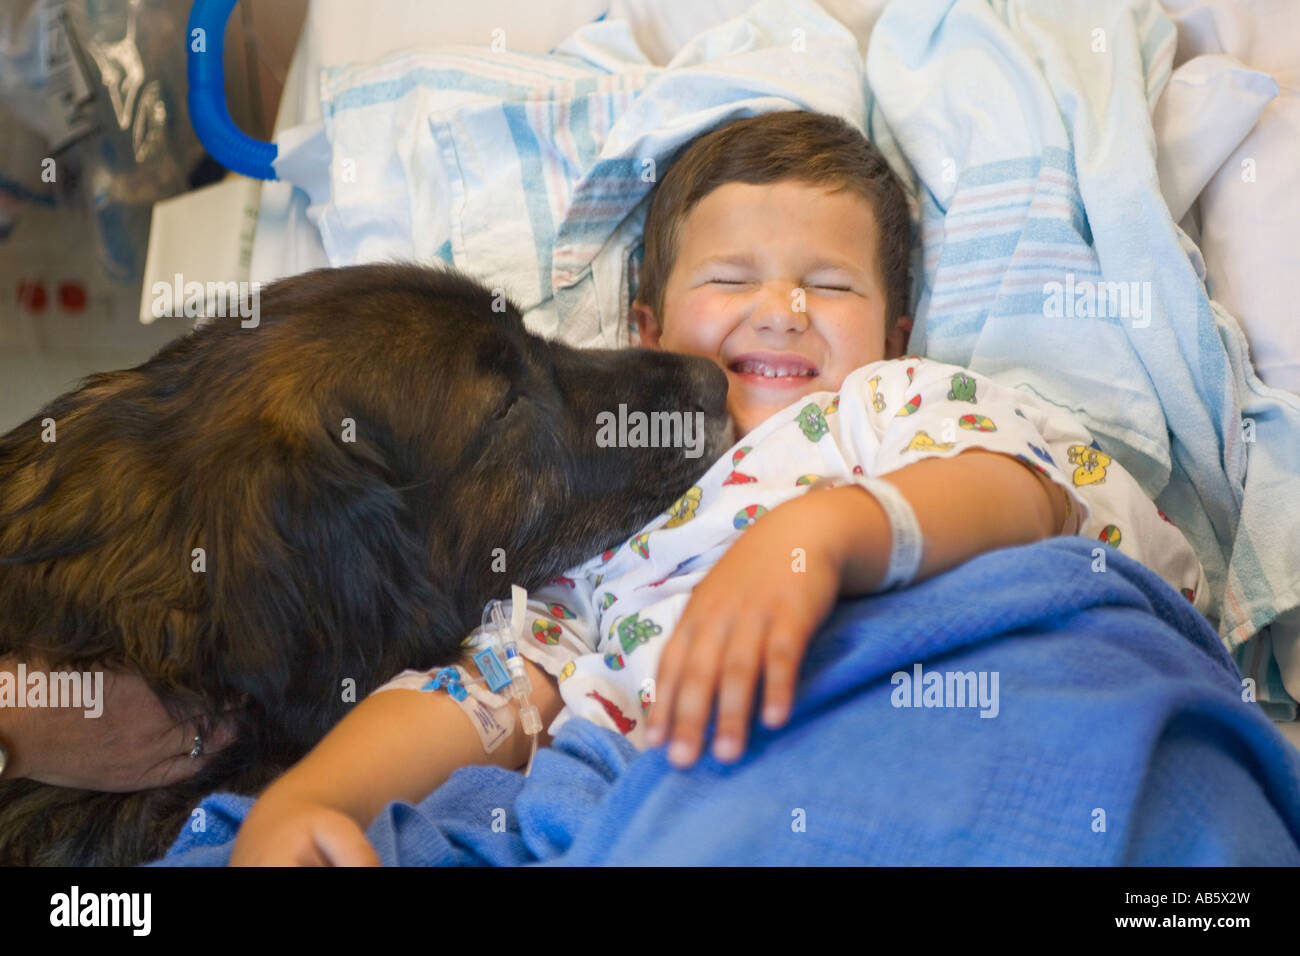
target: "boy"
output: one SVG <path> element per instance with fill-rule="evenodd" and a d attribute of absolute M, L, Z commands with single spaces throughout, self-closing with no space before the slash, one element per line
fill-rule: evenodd
<path fill-rule="evenodd" d="M 533 695 L 549 734 L 576 714 L 621 731 L 640 748 L 671 740 L 668 758 L 682 768 L 695 762 L 716 699 L 715 759 L 734 762 L 742 754 L 760 675 L 764 724 L 779 728 L 788 717 L 803 647 L 838 599 L 924 579 L 990 550 L 1078 532 L 1096 535 L 1151 565 L 1192 599 L 1205 600 L 1203 574 L 1188 545 L 1080 425 L 1050 406 L 957 368 L 901 354 L 907 331 L 909 220 L 903 190 L 877 151 L 851 126 L 833 117 L 793 111 L 740 120 L 695 140 L 658 185 L 646 222 L 645 259 L 634 315 L 644 345 L 706 356 L 726 370 L 738 445 L 643 533 L 533 592 L 520 652 L 527 660 Z M 491 741 L 446 693 L 421 693 L 429 674 L 406 672 L 364 701 L 310 754 L 263 795 L 242 827 L 231 863 L 374 863 L 363 829 L 390 800 L 420 801 L 460 766 L 488 761 L 511 769 L 525 764 L 528 744 L 508 704 L 483 697 L 464 706 L 489 708 L 504 730 Z"/>

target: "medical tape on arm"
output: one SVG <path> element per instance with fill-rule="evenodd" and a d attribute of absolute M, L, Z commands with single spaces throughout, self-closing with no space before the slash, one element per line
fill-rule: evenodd
<path fill-rule="evenodd" d="M 430 692 L 440 690 L 442 686 L 434 686 L 437 675 L 448 669 L 455 670 L 464 695 L 448 694 L 475 728 L 485 753 L 490 754 L 513 735 L 517 722 L 515 709 L 506 698 L 487 689 L 480 684 L 468 683 L 471 679 L 467 671 L 459 665 L 427 671 L 406 670 L 372 693 L 377 693 L 388 690 L 409 689 Z"/>

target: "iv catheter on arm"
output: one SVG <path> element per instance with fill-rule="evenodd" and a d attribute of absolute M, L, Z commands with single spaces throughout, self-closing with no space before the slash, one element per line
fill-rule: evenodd
<path fill-rule="evenodd" d="M 541 716 L 531 697 L 533 688 L 518 649 L 518 641 L 524 629 L 527 591 L 518 585 L 512 585 L 510 603 L 495 599 L 486 605 L 481 626 L 467 643 L 473 651 L 471 658 L 482 676 L 466 680 L 469 672 L 458 666 L 448 666 L 437 671 L 420 689 L 426 691 L 446 690 L 457 702 L 465 702 L 470 693 L 468 688 L 483 685 L 490 692 L 518 703 L 520 724 L 530 739 L 530 754 L 524 775 L 529 775 L 538 747 L 538 738 L 542 730 Z"/>

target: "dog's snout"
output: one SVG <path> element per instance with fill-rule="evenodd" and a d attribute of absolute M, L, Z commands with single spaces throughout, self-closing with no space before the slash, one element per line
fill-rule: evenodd
<path fill-rule="evenodd" d="M 728 387 L 727 377 L 720 367 L 707 359 L 691 356 L 689 360 L 692 367 L 692 383 L 694 395 L 693 410 L 702 412 L 710 418 L 721 416 L 726 413 L 726 402 Z"/>

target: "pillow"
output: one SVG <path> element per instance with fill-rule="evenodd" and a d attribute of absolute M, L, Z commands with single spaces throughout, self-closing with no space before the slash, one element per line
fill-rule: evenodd
<path fill-rule="evenodd" d="M 1267 104 L 1278 95 L 1278 84 L 1267 74 L 1247 68 L 1234 58 L 1220 53 L 1194 57 L 1175 69 L 1152 115 L 1157 148 L 1157 168 L 1162 193 L 1176 222 L 1182 220 L 1227 157 L 1250 133 Z"/>
<path fill-rule="evenodd" d="M 1280 91 L 1263 109 L 1253 129 L 1211 177 L 1199 197 L 1200 245 L 1206 261 L 1209 294 L 1237 318 L 1248 339 L 1256 374 L 1268 385 L 1300 394 L 1300 271 L 1294 268 L 1295 224 L 1300 221 L 1300 178 L 1295 157 L 1300 156 L 1300 36 L 1300 5 L 1290 0 L 1163 0 L 1164 7 L 1180 31 L 1175 63 L 1210 54 L 1228 54 L 1249 69 L 1270 74 Z M 1232 93 L 1239 98 L 1243 90 L 1239 85 Z"/>

